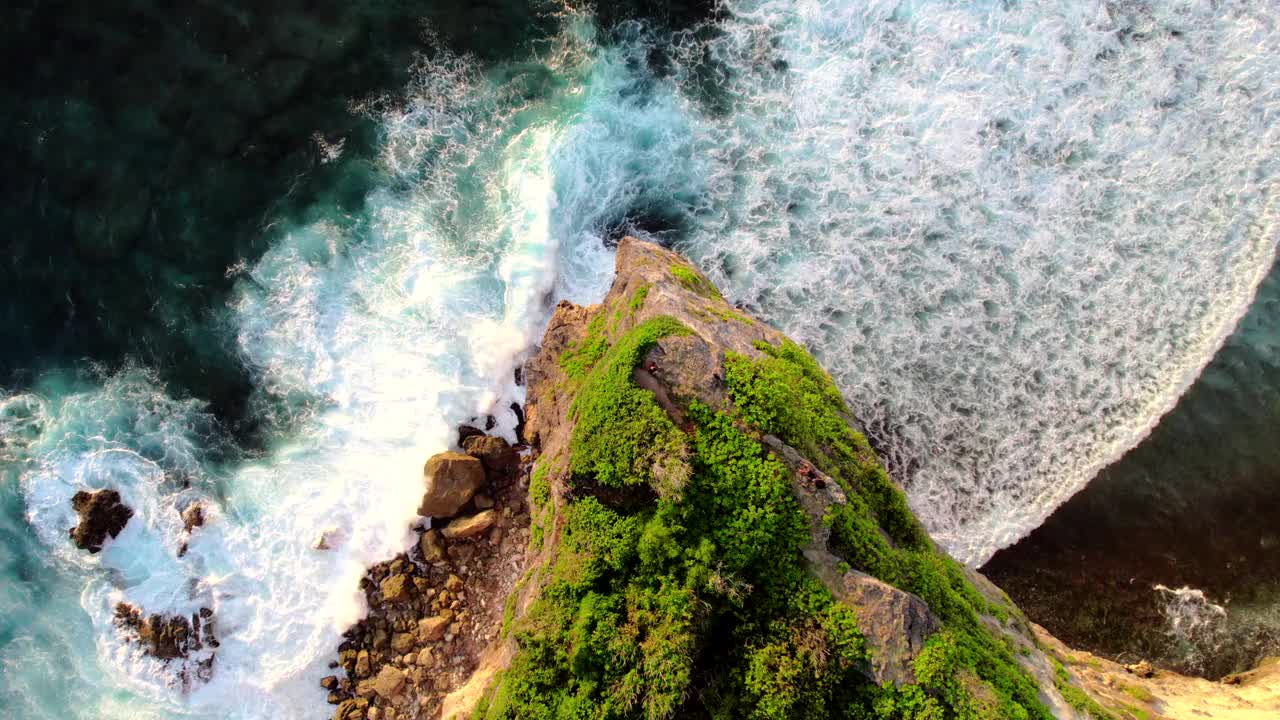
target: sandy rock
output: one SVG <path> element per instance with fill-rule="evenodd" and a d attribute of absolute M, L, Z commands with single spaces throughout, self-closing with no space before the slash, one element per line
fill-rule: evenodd
<path fill-rule="evenodd" d="M 421 668 L 428 668 L 433 667 L 435 663 L 435 659 L 433 651 L 429 648 L 423 648 L 419 653 L 416 659 L 416 664 Z"/>
<path fill-rule="evenodd" d="M 431 529 L 422 534 L 419 541 L 419 548 L 425 562 L 432 563 L 438 563 L 446 561 L 446 547 L 439 531 L 435 529 Z"/>
<path fill-rule="evenodd" d="M 372 683 L 373 690 L 382 698 L 392 698 L 403 686 L 405 682 L 405 672 L 391 665 L 384 665 Z"/>
<path fill-rule="evenodd" d="M 1155 674 L 1155 669 L 1147 660 L 1142 660 L 1137 663 L 1124 666 L 1127 671 L 1141 678 L 1152 678 Z"/>
<path fill-rule="evenodd" d="M 442 616 L 434 616 L 421 619 L 418 623 L 417 630 L 418 637 L 420 642 L 432 642 L 438 640 L 444 636 L 450 623 L 450 619 Z"/>
<path fill-rule="evenodd" d="M 411 582 L 408 576 L 404 574 L 398 574 L 387 577 L 380 584 L 380 589 L 384 600 L 390 603 L 400 603 L 409 600 Z"/>
<path fill-rule="evenodd" d="M 454 452 L 444 452 L 431 457 L 424 466 L 424 496 L 417 511 L 419 515 L 441 518 L 452 517 L 469 501 L 485 480 L 484 468 L 480 460 L 472 456 Z"/>
<path fill-rule="evenodd" d="M 391 650 L 398 655 L 403 655 L 413 648 L 415 641 L 413 633 L 405 632 L 397 632 L 392 635 L 391 640 Z"/>
<path fill-rule="evenodd" d="M 107 537 L 116 538 L 133 514 L 132 510 L 122 503 L 118 492 L 110 489 L 93 491 L 79 491 L 73 496 L 71 503 L 79 518 L 79 523 L 68 532 L 74 544 L 79 548 L 88 550 L 92 554 L 98 553 Z"/>
<path fill-rule="evenodd" d="M 454 519 L 442 532 L 443 536 L 450 540 L 474 537 L 483 533 L 493 527 L 497 519 L 496 513 L 492 510 L 486 510 L 473 516 Z"/>
<path fill-rule="evenodd" d="M 367 678 L 371 673 L 370 658 L 367 650 L 360 650 L 357 656 L 355 666 L 355 674 L 357 678 Z"/>

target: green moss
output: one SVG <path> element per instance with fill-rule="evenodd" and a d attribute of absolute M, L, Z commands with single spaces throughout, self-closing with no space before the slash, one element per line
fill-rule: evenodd
<path fill-rule="evenodd" d="M 757 342 L 764 357 L 756 359 L 731 353 L 726 362 L 726 380 L 737 412 L 745 422 L 765 433 L 774 434 L 790 444 L 845 486 L 861 495 L 875 516 L 875 522 L 887 532 L 895 544 L 914 549 L 932 549 L 927 535 L 907 506 L 905 497 L 889 478 L 863 435 L 853 430 L 847 422 L 848 412 L 842 397 L 831 378 L 802 347 L 786 339 L 779 347 Z"/>
<path fill-rule="evenodd" d="M 718 289 L 700 273 L 687 265 L 677 262 L 670 265 L 670 274 L 685 288 L 702 296 L 714 299 L 720 299 L 721 295 Z"/>
<path fill-rule="evenodd" d="M 632 379 L 632 371 L 644 353 L 662 337 L 689 331 L 673 318 L 662 316 L 647 321 L 628 332 L 593 365 L 571 407 L 575 427 L 571 441 L 570 472 L 576 481 L 589 480 L 609 487 L 622 488 L 630 486 L 655 485 L 661 488 L 679 488 L 688 476 L 688 448 L 685 436 L 656 402 L 651 393 L 636 386 Z"/>
<path fill-rule="evenodd" d="M 760 432 L 774 434 L 797 449 L 845 488 L 849 502 L 832 509 L 826 520 L 831 529 L 831 550 L 850 566 L 923 598 L 946 627 L 928 656 L 947 658 L 930 666 L 936 673 L 917 672 L 932 692 L 918 698 L 914 690 L 893 691 L 894 698 L 882 697 L 877 701 L 909 717 L 928 717 L 940 696 L 949 717 L 1049 717 L 1038 697 L 1038 685 L 1018 664 L 1009 646 L 983 626 L 979 616 L 993 611 L 992 605 L 967 579 L 961 565 L 936 551 L 863 437 L 849 426 L 847 408 L 832 379 L 805 350 L 788 340 L 776 347 L 759 342 L 760 359 L 737 355 L 728 358 L 726 379 L 737 416 Z M 959 679 L 962 671 L 969 671 L 994 694 L 994 708 L 976 705 L 964 699 L 969 693 Z"/>
<path fill-rule="evenodd" d="M 1055 670 L 1055 685 L 1066 702 L 1077 711 L 1086 713 L 1095 720 L 1116 720 L 1115 716 L 1082 690 L 1071 683 L 1070 676 L 1061 663 L 1057 659 L 1053 658 Z"/>
<path fill-rule="evenodd" d="M 1132 685 L 1123 685 L 1122 688 L 1124 692 L 1139 701 L 1149 703 L 1154 701 L 1154 697 L 1150 690 L 1142 686 Z"/>
<path fill-rule="evenodd" d="M 572 344 L 559 356 L 559 365 L 571 381 L 580 380 L 592 369 L 609 348 L 609 339 L 604 327 L 604 313 L 599 313 L 589 322 L 586 335 L 578 342 Z"/>
<path fill-rule="evenodd" d="M 633 313 L 639 310 L 642 306 L 651 288 L 650 284 L 646 283 L 637 289 L 632 295 L 628 303 L 629 308 Z"/>
<path fill-rule="evenodd" d="M 550 500 L 551 490 L 549 477 L 551 462 L 540 459 L 537 463 L 530 478 L 529 489 L 529 497 L 532 504 L 536 507 L 541 508 Z"/>

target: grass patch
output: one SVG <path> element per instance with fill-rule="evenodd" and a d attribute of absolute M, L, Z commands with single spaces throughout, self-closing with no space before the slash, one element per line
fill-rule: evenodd
<path fill-rule="evenodd" d="M 660 315 L 632 329 L 604 354 L 586 377 L 570 409 L 576 423 L 570 444 L 570 472 L 575 482 L 588 481 L 615 488 L 654 484 L 661 492 L 678 490 L 688 477 L 688 447 L 685 435 L 655 401 L 651 393 L 636 386 L 632 380 L 632 371 L 643 355 L 662 337 L 689 332 L 682 324 L 670 317 Z"/>
<path fill-rule="evenodd" d="M 1095 720 L 1117 720 L 1115 716 L 1081 689 L 1072 684 L 1068 672 L 1057 658 L 1052 658 L 1055 670 L 1055 685 L 1066 702 L 1077 711 L 1086 713 Z"/>
<path fill-rule="evenodd" d="M 1154 701 L 1154 695 L 1146 688 L 1142 686 L 1132 685 L 1123 685 L 1122 690 L 1128 695 L 1141 702 L 1149 703 Z"/>
<path fill-rule="evenodd" d="M 718 300 L 722 297 L 718 289 L 698 271 L 686 265 L 676 262 L 670 266 L 670 274 L 685 288 L 704 297 Z"/>

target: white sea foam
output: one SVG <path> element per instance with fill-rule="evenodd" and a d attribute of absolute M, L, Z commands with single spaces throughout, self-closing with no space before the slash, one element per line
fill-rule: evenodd
<path fill-rule="evenodd" d="M 931 532 L 957 557 L 975 565 L 1028 532 L 1099 470 L 1141 439 L 1191 382 L 1237 322 L 1271 263 L 1278 236 L 1280 132 L 1280 35 L 1269 3 L 878 3 L 729 1 L 718 39 L 688 46 L 682 66 L 691 83 L 699 72 L 716 72 L 730 111 L 699 123 L 696 155 L 707 160 L 712 207 L 683 245 L 733 297 L 755 306 L 794 337 L 809 344 L 833 372 Z"/>

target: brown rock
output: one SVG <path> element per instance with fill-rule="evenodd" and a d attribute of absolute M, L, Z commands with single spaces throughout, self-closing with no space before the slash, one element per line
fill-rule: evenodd
<path fill-rule="evenodd" d="M 481 493 L 476 495 L 474 498 L 474 502 L 476 509 L 485 510 L 492 508 L 496 502 L 493 499 L 486 495 Z"/>
<path fill-rule="evenodd" d="M 450 574 L 446 580 L 445 585 L 446 589 L 452 592 L 456 592 L 463 587 L 463 582 L 460 577 L 454 574 Z"/>
<path fill-rule="evenodd" d="M 941 627 L 941 623 L 921 598 L 893 587 L 869 575 L 855 571 L 849 571 L 844 574 L 838 598 L 854 608 L 859 626 L 866 641 L 871 659 L 868 676 L 880 685 L 890 681 L 899 686 L 915 683 L 914 660 L 923 649 L 927 639 Z"/>
<path fill-rule="evenodd" d="M 360 650 L 357 656 L 355 664 L 355 674 L 357 678 L 366 678 L 371 674 L 371 670 L 369 654 L 367 650 Z"/>
<path fill-rule="evenodd" d="M 330 675 L 322 678 L 320 682 L 321 687 L 326 690 L 332 690 L 336 689 L 338 682 L 337 677 Z"/>
<path fill-rule="evenodd" d="M 409 589 L 411 584 L 409 577 L 404 574 L 396 574 L 388 577 L 380 583 L 380 590 L 385 601 L 391 603 L 400 603 L 408 600 L 410 593 Z"/>
<path fill-rule="evenodd" d="M 398 655 L 403 655 L 413 648 L 415 643 L 413 634 L 408 632 L 397 632 L 392 635 L 391 640 L 391 650 Z"/>
<path fill-rule="evenodd" d="M 420 642 L 432 642 L 438 640 L 444 636 L 451 621 L 447 618 L 439 616 L 434 616 L 421 619 L 418 623 L 417 630 L 418 637 Z"/>
<path fill-rule="evenodd" d="M 435 529 L 431 529 L 422 534 L 419 541 L 419 547 L 424 561 L 430 563 L 439 563 L 445 561 L 446 557 L 446 550 L 445 545 L 439 531 Z"/>
<path fill-rule="evenodd" d="M 482 435 L 469 437 L 463 442 L 463 446 L 468 454 L 479 459 L 492 477 L 505 477 L 515 470 L 519 462 L 519 456 L 503 438 L 491 436 Z"/>
<path fill-rule="evenodd" d="M 1124 666 L 1127 671 L 1141 678 L 1152 678 L 1155 674 L 1155 669 L 1147 660 L 1142 660 L 1137 663 Z"/>
<path fill-rule="evenodd" d="M 484 468 L 480 460 L 472 456 L 454 452 L 443 452 L 430 458 L 424 468 L 424 495 L 417 514 L 437 518 L 451 518 L 469 501 L 485 480 Z"/>
<path fill-rule="evenodd" d="M 377 676 L 372 682 L 372 688 L 380 697 L 391 698 L 402 688 L 405 682 L 405 675 L 403 671 L 391 665 L 384 665 Z"/>
<path fill-rule="evenodd" d="M 496 513 L 492 510 L 486 510 L 475 515 L 468 517 L 458 518 L 450 522 L 441 533 L 448 540 L 470 538 L 481 534 L 493 527 L 497 519 Z"/>
<path fill-rule="evenodd" d="M 71 503 L 79 518 L 79 523 L 68 532 L 77 548 L 86 549 L 93 555 L 99 552 L 107 537 L 116 538 L 132 516 L 133 511 L 122 503 L 118 492 L 110 489 L 91 491 L 79 491 L 73 496 Z"/>
<path fill-rule="evenodd" d="M 416 664 L 421 668 L 429 668 L 435 666 L 435 659 L 433 651 L 429 648 L 423 648 L 419 653 L 416 659 Z"/>
<path fill-rule="evenodd" d="M 192 503 L 180 514 L 184 524 L 184 529 L 189 532 L 195 528 L 203 526 L 205 521 L 203 505 L 200 503 Z"/>

